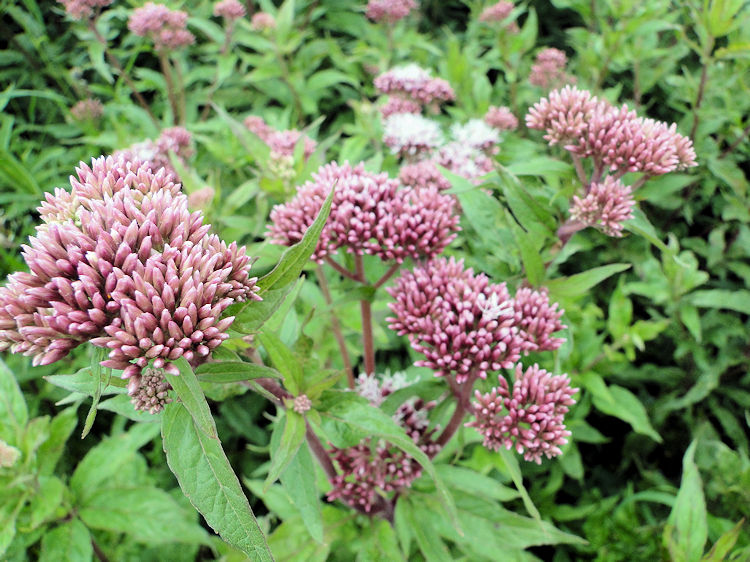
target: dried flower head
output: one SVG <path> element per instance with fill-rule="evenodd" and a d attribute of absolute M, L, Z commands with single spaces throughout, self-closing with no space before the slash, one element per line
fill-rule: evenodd
<path fill-rule="evenodd" d="M 96 121 L 102 117 L 104 108 L 101 102 L 98 99 L 88 98 L 78 101 L 70 110 L 71 116 L 78 121 Z"/>
<path fill-rule="evenodd" d="M 622 183 L 620 179 L 615 179 L 611 176 L 606 176 L 603 182 L 591 184 L 587 193 L 584 197 L 574 196 L 570 212 L 571 219 L 579 222 L 586 226 L 595 227 L 610 236 L 618 237 L 622 236 L 623 222 L 633 217 L 632 210 L 635 204 L 630 187 Z"/>
<path fill-rule="evenodd" d="M 99 8 L 109 6 L 113 0 L 57 0 L 64 5 L 66 12 L 72 19 L 78 20 L 87 19 L 94 15 L 95 11 Z"/>
<path fill-rule="evenodd" d="M 272 14 L 265 12 L 256 12 L 251 19 L 251 27 L 254 31 L 263 32 L 275 29 L 276 27 L 276 20 Z"/>
<path fill-rule="evenodd" d="M 564 417 L 568 410 L 575 402 L 572 397 L 578 390 L 570 387 L 570 381 L 567 375 L 552 375 L 535 364 L 524 372 L 520 364 L 516 368 L 512 394 L 504 377 L 499 376 L 499 384 L 486 394 L 476 391 L 473 406 L 475 420 L 466 424 L 477 429 L 484 436 L 484 446 L 497 451 L 502 445 L 509 449 L 513 448 L 527 460 L 541 464 L 542 455 L 551 458 L 562 453 L 560 446 L 565 444 L 570 433 L 564 426 Z"/>
<path fill-rule="evenodd" d="M 417 7 L 416 0 L 369 0 L 366 9 L 366 16 L 373 21 L 381 23 L 388 23 L 392 24 L 408 16 L 411 11 Z"/>
<path fill-rule="evenodd" d="M 82 163 L 71 181 L 72 191 L 59 190 L 49 195 L 39 210 L 43 223 L 24 249 L 24 257 L 32 272 L 10 275 L 8 285 L 0 290 L 0 348 L 33 356 L 35 364 L 48 364 L 63 358 L 73 347 L 87 341 L 111 351 L 102 365 L 123 370 L 123 378 L 140 377 L 130 385 L 133 397 L 140 392 L 143 372 L 149 365 L 173 373 L 177 371 L 171 362 L 183 356 L 194 366 L 206 360 L 212 350 L 224 340 L 233 318 L 220 319 L 224 310 L 235 301 L 257 299 L 255 279 L 249 276 L 250 261 L 243 248 L 223 243 L 204 223 L 200 212 L 189 213 L 186 197 L 166 169 L 153 170 L 150 163 L 118 157 L 94 159 L 91 168 Z M 137 404 L 146 404 L 144 395 L 138 394 Z M 159 386 L 149 378 L 146 382 L 154 388 Z"/>
<path fill-rule="evenodd" d="M 228 20 L 234 20 L 242 18 L 246 14 L 245 7 L 237 0 L 221 0 L 214 4 L 213 15 L 217 17 L 222 17 Z"/>
<path fill-rule="evenodd" d="M 507 1 L 501 1 L 486 7 L 481 13 L 478 21 L 487 23 L 500 22 L 506 19 L 512 11 L 514 7 L 513 2 Z"/>
<path fill-rule="evenodd" d="M 143 6 L 134 10 L 128 21 L 128 29 L 136 35 L 150 38 L 154 43 L 155 49 L 164 51 L 177 49 L 194 43 L 195 37 L 187 29 L 188 14 L 182 11 L 171 10 L 164 5 L 148 2 Z"/>
<path fill-rule="evenodd" d="M 13 466 L 16 462 L 20 456 L 20 452 L 17 448 L 10 445 L 1 439 L 0 440 L 0 468 L 8 468 Z"/>
<path fill-rule="evenodd" d="M 406 113 L 392 114 L 383 123 L 384 132 L 383 142 L 390 148 L 392 153 L 404 157 L 413 157 L 419 154 L 431 151 L 443 143 L 443 135 L 437 123 L 418 114 Z"/>
<path fill-rule="evenodd" d="M 484 118 L 485 123 L 499 130 L 512 130 L 518 128 L 518 120 L 508 107 L 503 106 L 499 107 L 495 106 L 490 106 Z"/>

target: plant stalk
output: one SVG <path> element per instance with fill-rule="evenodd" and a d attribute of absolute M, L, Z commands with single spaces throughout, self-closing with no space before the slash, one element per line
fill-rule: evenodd
<path fill-rule="evenodd" d="M 351 360 L 347 348 L 339 320 L 332 308 L 333 304 L 330 292 L 323 268 L 319 265 L 316 270 L 319 285 L 325 301 L 331 310 L 331 324 L 335 339 L 336 339 L 344 366 L 347 378 L 347 382 L 350 389 L 353 389 L 355 385 L 353 374 Z"/>
<path fill-rule="evenodd" d="M 371 303 L 365 299 L 361 299 L 360 304 L 362 323 L 363 341 L 364 367 L 366 375 L 371 376 L 375 375 L 375 356 L 372 323 L 372 318 Z M 365 277 L 363 259 L 361 255 L 355 254 L 356 275 L 359 281 L 366 285 L 367 281 Z"/>

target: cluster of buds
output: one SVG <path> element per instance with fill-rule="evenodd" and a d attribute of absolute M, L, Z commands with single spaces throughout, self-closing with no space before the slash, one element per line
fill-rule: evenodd
<path fill-rule="evenodd" d="M 251 29 L 258 32 L 264 32 L 272 30 L 276 28 L 276 21 L 273 15 L 263 11 L 254 13 L 251 19 Z"/>
<path fill-rule="evenodd" d="M 222 0 L 214 4 L 213 15 L 217 17 L 223 17 L 225 20 L 232 21 L 242 18 L 246 14 L 245 7 L 237 0 Z"/>
<path fill-rule="evenodd" d="M 417 4 L 415 0 L 369 0 L 366 9 L 366 16 L 371 20 L 380 23 L 392 24 L 408 16 L 410 12 L 416 8 Z"/>
<path fill-rule="evenodd" d="M 274 130 L 264 121 L 262 117 L 252 115 L 245 118 L 244 123 L 247 129 L 257 136 L 269 146 L 271 153 L 281 156 L 294 156 L 295 148 L 299 142 L 303 142 L 303 150 L 304 158 L 307 159 L 313 154 L 317 146 L 316 142 L 296 129 L 280 130 Z"/>
<path fill-rule="evenodd" d="M 136 407 L 157 412 L 166 401 L 164 373 L 179 373 L 172 362 L 183 356 L 193 366 L 203 363 L 226 336 L 233 319 L 220 317 L 232 302 L 257 298 L 255 279 L 249 276 L 250 260 L 243 248 L 223 243 L 204 223 L 200 212 L 189 213 L 186 197 L 165 168 L 154 170 L 149 162 L 131 161 L 122 156 L 94 159 L 91 168 L 82 163 L 71 181 L 72 191 L 58 189 L 38 208 L 43 222 L 22 252 L 31 272 L 10 275 L 7 286 L 0 289 L 0 348 L 32 356 L 35 365 L 52 363 L 62 358 L 81 343 L 88 342 L 111 351 L 102 366 L 121 369 Z"/>
<path fill-rule="evenodd" d="M 314 220 L 329 192 L 335 188 L 330 215 L 311 258 L 320 262 L 344 246 L 349 253 L 377 255 L 384 260 L 400 263 L 409 257 L 415 259 L 428 258 L 438 254 L 457 236 L 459 218 L 455 213 L 455 199 L 434 189 L 401 187 L 398 181 L 389 178 L 386 173 L 376 174 L 366 172 L 362 164 L 353 168 L 347 163 L 340 165 L 334 162 L 321 167 L 311 180 L 299 187 L 296 196 L 287 203 L 272 208 L 268 237 L 274 244 L 291 245 L 299 241 Z"/>
<path fill-rule="evenodd" d="M 66 12 L 71 18 L 76 20 L 89 19 L 94 15 L 96 10 L 110 5 L 113 0 L 57 0 L 64 5 Z"/>
<path fill-rule="evenodd" d="M 691 139 L 676 132 L 676 125 L 641 117 L 625 105 L 618 107 L 572 85 L 552 92 L 533 106 L 525 117 L 528 128 L 546 131 L 544 137 L 550 145 L 559 144 L 571 153 L 583 186 L 583 194 L 574 197 L 571 215 L 574 222 L 567 230 L 572 231 L 588 226 L 593 226 L 612 236 L 621 236 L 622 222 L 630 218 L 634 202 L 631 192 L 653 176 L 686 169 L 696 165 L 696 156 Z M 621 177 L 628 172 L 643 173 L 642 177 L 632 186 L 623 185 Z M 590 161 L 590 177 L 586 177 L 584 158 Z"/>
<path fill-rule="evenodd" d="M 102 104 L 98 99 L 88 98 L 79 101 L 70 108 L 70 113 L 73 118 L 78 121 L 95 121 L 101 118 L 103 114 L 104 108 Z"/>
<path fill-rule="evenodd" d="M 492 127 L 501 131 L 508 130 L 515 130 L 518 126 L 518 120 L 509 108 L 505 106 L 490 106 L 490 107 L 484 117 L 485 123 Z"/>
<path fill-rule="evenodd" d="M 389 96 L 383 111 L 384 116 L 399 113 L 419 113 L 423 107 L 427 107 L 434 112 L 438 111 L 439 104 L 455 99 L 455 94 L 448 82 L 442 79 L 432 77 L 429 71 L 415 64 L 410 64 L 392 68 L 376 77 L 373 84 L 380 93 Z M 395 111 L 400 107 L 402 111 Z"/>
<path fill-rule="evenodd" d="M 564 425 L 564 416 L 575 402 L 572 397 L 578 390 L 570 387 L 570 379 L 565 375 L 552 375 L 535 364 L 524 372 L 520 365 L 516 366 L 512 392 L 503 376 L 498 376 L 499 384 L 486 394 L 476 391 L 472 408 L 475 419 L 465 425 L 477 429 L 484 439 L 483 445 L 497 451 L 502 445 L 507 449 L 515 449 L 518 454 L 523 454 L 525 460 L 541 463 L 542 455 L 551 458 L 562 453 L 560 447 L 565 444 L 570 433 Z"/>
<path fill-rule="evenodd" d="M 166 51 L 173 50 L 193 44 L 196 38 L 187 29 L 188 13 L 177 10 L 171 10 L 164 5 L 148 2 L 143 6 L 134 10 L 128 21 L 128 29 L 137 36 L 148 37 L 152 40 L 157 51 Z"/>
<path fill-rule="evenodd" d="M 333 488 L 327 495 L 328 500 L 340 499 L 349 505 L 370 514 L 385 494 L 408 488 L 414 480 L 421 475 L 421 467 L 415 459 L 390 443 L 383 440 L 368 438 L 358 445 L 341 449 L 333 447 L 330 453 L 340 472 L 331 481 Z M 420 449 L 432 458 L 440 449 L 434 438 L 435 429 L 430 429 L 427 413 L 436 406 L 435 402 L 425 402 L 420 398 L 413 398 L 400 405 L 393 418 Z M 379 406 L 388 395 L 404 386 L 403 379 L 386 377 L 380 382 L 375 376 L 359 375 L 356 391 L 368 399 L 373 406 Z"/>
<path fill-rule="evenodd" d="M 116 151 L 112 157 L 121 158 L 125 161 L 136 160 L 149 163 L 154 172 L 164 168 L 177 179 L 177 173 L 171 163 L 170 156 L 174 155 L 182 165 L 194 153 L 191 146 L 192 134 L 183 127 L 172 127 L 163 130 L 157 140 L 148 140 L 134 144 L 127 148 Z"/>
<path fill-rule="evenodd" d="M 512 367 L 524 353 L 557 349 L 564 340 L 550 336 L 565 327 L 559 322 L 562 315 L 556 304 L 550 305 L 547 293 L 520 289 L 515 298 L 511 298 L 505 284 L 494 284 L 483 274 L 475 274 L 471 268 L 465 268 L 462 260 L 438 258 L 403 273 L 387 291 L 396 301 L 388 304 L 394 316 L 388 318 L 389 327 L 400 335 L 407 335 L 413 349 L 426 357 L 415 365 L 429 367 L 437 376 L 452 377 L 458 383 L 473 384 L 475 377 L 486 378 L 487 372 Z"/>
<path fill-rule="evenodd" d="M 513 2 L 507 1 L 501 1 L 486 7 L 483 10 L 478 18 L 480 22 L 491 24 L 504 22 L 510 15 L 514 8 Z M 514 21 L 506 25 L 505 29 L 512 33 L 516 33 L 519 31 L 517 23 Z"/>
<path fill-rule="evenodd" d="M 533 85 L 539 86 L 545 89 L 567 83 L 571 83 L 575 81 L 574 77 L 569 76 L 565 71 L 567 60 L 566 54 L 561 50 L 554 48 L 545 48 L 537 54 L 534 65 L 532 66 L 529 78 L 529 82 Z"/>

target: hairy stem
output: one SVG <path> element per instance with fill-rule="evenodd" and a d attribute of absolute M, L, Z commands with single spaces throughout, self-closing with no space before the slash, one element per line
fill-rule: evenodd
<path fill-rule="evenodd" d="M 119 61 L 112 53 L 109 48 L 106 40 L 97 29 L 95 25 L 95 20 L 89 20 L 89 28 L 92 32 L 97 40 L 103 47 L 105 55 L 111 64 L 126 83 L 135 97 L 141 107 L 145 110 L 152 121 L 158 127 L 160 126 L 149 105 L 137 88 L 129 75 L 122 66 Z"/>
<path fill-rule="evenodd" d="M 572 235 L 586 227 L 584 224 L 577 221 L 568 220 L 559 227 L 557 233 L 559 239 L 563 245 L 567 243 L 572 236 Z"/>
<path fill-rule="evenodd" d="M 586 188 L 588 183 L 585 171 L 583 167 L 582 160 L 579 156 L 575 154 L 571 154 L 577 176 L 582 185 Z"/>
<path fill-rule="evenodd" d="M 332 308 L 333 303 L 325 274 L 321 266 L 317 266 L 316 273 L 319 285 L 325 301 L 331 310 L 331 324 L 334 335 L 337 342 L 346 373 L 348 386 L 353 389 L 355 385 L 353 374 L 351 360 L 347 348 L 339 320 Z"/>
<path fill-rule="evenodd" d="M 360 304 L 362 322 L 363 342 L 364 364 L 365 373 L 369 376 L 375 375 L 375 356 L 372 326 L 372 318 L 371 303 L 365 299 L 361 299 Z M 361 255 L 355 253 L 356 276 L 361 283 L 368 284 L 365 277 L 363 259 Z"/>

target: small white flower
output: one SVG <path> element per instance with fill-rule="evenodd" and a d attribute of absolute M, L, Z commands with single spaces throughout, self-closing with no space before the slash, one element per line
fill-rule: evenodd
<path fill-rule="evenodd" d="M 500 140 L 499 131 L 491 127 L 482 120 L 478 119 L 472 119 L 464 124 L 454 124 L 451 128 L 451 135 L 456 142 L 462 145 L 467 145 L 480 150 L 486 150 L 497 144 Z"/>
<path fill-rule="evenodd" d="M 389 116 L 384 123 L 384 143 L 391 148 L 393 154 L 414 155 L 418 152 L 434 149 L 443 143 L 443 135 L 437 123 L 420 115 L 408 113 L 397 113 Z"/>
<path fill-rule="evenodd" d="M 513 309 L 512 305 L 509 301 L 499 302 L 497 293 L 492 293 L 488 298 L 483 292 L 478 299 L 478 305 L 482 313 L 483 320 L 488 321 L 495 320 L 501 316 L 509 316 L 513 314 Z"/>

